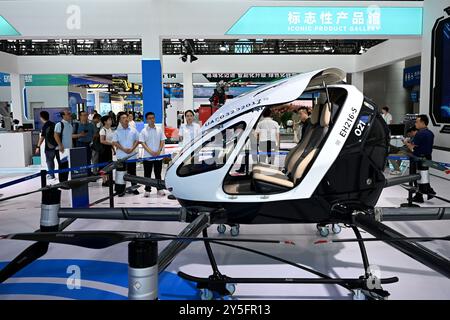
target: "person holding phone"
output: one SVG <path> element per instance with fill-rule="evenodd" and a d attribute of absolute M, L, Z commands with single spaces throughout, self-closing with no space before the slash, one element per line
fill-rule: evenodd
<path fill-rule="evenodd" d="M 68 149 L 72 148 L 72 141 L 84 135 L 84 133 L 80 134 L 73 134 L 73 128 L 71 122 L 72 118 L 70 109 L 66 108 L 61 114 L 62 120 L 55 125 L 54 134 L 54 138 L 57 144 L 56 148 L 59 152 L 56 157 L 58 164 L 58 169 L 65 169 L 69 167 L 68 158 L 69 157 L 65 156 Z M 59 174 L 59 181 L 62 182 L 67 181 L 69 173 L 65 172 Z"/>

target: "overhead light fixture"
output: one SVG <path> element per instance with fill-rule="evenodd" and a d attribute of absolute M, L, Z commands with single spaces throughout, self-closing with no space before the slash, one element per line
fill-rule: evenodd
<path fill-rule="evenodd" d="M 228 46 L 226 46 L 223 42 L 219 48 L 219 51 L 224 52 L 228 51 Z"/>
<path fill-rule="evenodd" d="M 187 56 L 190 56 L 190 61 L 191 63 L 197 60 L 198 60 L 198 58 L 194 56 L 195 51 L 194 49 L 195 47 L 194 40 L 190 39 L 186 39 L 182 40 L 182 49 L 181 49 L 183 54 L 181 58 L 182 61 L 185 62 L 187 61 Z"/>

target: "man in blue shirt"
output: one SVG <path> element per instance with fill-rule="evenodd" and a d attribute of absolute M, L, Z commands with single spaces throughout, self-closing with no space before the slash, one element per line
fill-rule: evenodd
<path fill-rule="evenodd" d="M 136 129 L 129 126 L 128 114 L 121 112 L 118 114 L 118 118 L 120 125 L 114 133 L 112 141 L 113 145 L 117 151 L 117 159 L 122 159 L 126 157 L 135 152 L 135 150 L 139 143 L 139 135 Z M 125 194 L 126 182 L 122 179 L 126 170 L 129 175 L 136 175 L 136 162 L 131 162 L 125 164 L 123 168 L 117 169 L 116 174 L 116 178 L 115 182 L 116 186 L 116 192 L 118 192 L 120 197 Z M 133 194 L 138 195 L 139 191 L 134 189 Z M 135 155 L 128 160 L 136 159 L 136 155 Z M 132 185 L 136 185 L 136 183 L 132 183 Z"/>
<path fill-rule="evenodd" d="M 427 128 L 429 121 L 428 115 L 422 114 L 417 117 L 415 125 L 418 131 L 414 138 L 413 142 L 405 143 L 409 150 L 413 152 L 414 156 L 427 159 L 432 161 L 432 152 L 434 141 L 434 134 Z M 428 167 L 424 165 L 420 162 L 417 162 L 417 171 L 421 174 L 421 178 L 418 182 L 419 192 L 413 197 L 413 201 L 423 203 L 423 193 L 428 195 L 428 200 L 432 199 L 436 193 L 430 185 Z"/>

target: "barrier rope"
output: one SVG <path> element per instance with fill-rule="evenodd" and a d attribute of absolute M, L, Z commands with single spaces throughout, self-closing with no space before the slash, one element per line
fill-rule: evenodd
<path fill-rule="evenodd" d="M 1 184 L 0 185 L 0 189 L 8 187 L 19 183 L 33 179 L 40 176 L 42 174 L 39 172 L 34 174 L 33 174 L 29 176 L 24 177 L 11 181 Z"/>
<path fill-rule="evenodd" d="M 104 162 L 102 163 L 94 164 L 75 167 L 62 169 L 54 170 L 47 171 L 47 174 L 63 173 L 76 171 L 80 171 L 93 168 L 99 167 L 103 167 L 114 162 Z M 26 181 L 39 177 L 42 174 L 39 172 L 28 176 L 24 177 L 4 183 L 0 185 L 0 189 L 4 188 Z M 171 154 L 166 154 L 155 157 L 152 157 L 133 159 L 125 161 L 126 163 L 137 162 L 156 160 L 167 158 L 171 158 Z"/>

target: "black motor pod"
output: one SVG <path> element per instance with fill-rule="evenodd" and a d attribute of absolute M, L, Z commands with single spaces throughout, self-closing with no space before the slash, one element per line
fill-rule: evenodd
<path fill-rule="evenodd" d="M 58 211 L 59 211 L 61 199 L 61 191 L 58 189 L 51 189 L 42 191 L 41 217 L 40 224 L 40 230 L 43 232 L 49 232 L 58 231 L 59 223 Z"/>
<path fill-rule="evenodd" d="M 128 285 L 129 289 L 128 296 L 130 300 L 154 300 L 158 299 L 158 247 L 157 242 L 149 241 L 131 241 L 128 246 L 128 258 L 129 262 L 128 279 L 129 283 Z"/>

